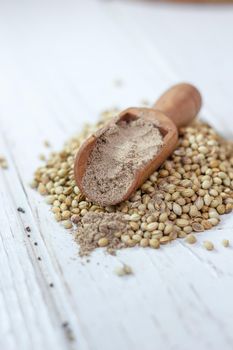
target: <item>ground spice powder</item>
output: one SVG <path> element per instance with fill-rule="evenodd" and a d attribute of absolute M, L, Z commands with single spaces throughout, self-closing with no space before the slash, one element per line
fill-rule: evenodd
<path fill-rule="evenodd" d="M 109 252 L 113 253 L 115 249 L 119 249 L 123 247 L 123 244 L 121 240 L 121 235 L 127 231 L 127 222 L 124 217 L 123 213 L 102 213 L 104 212 L 97 213 L 93 212 L 89 212 L 82 218 L 80 226 L 78 231 L 76 235 L 76 239 L 79 244 L 81 248 L 80 255 L 87 255 L 94 249 L 98 247 L 108 247 Z"/>
<path fill-rule="evenodd" d="M 89 158 L 85 174 L 84 175 L 82 184 L 86 194 L 95 199 L 97 203 L 106 206 L 114 201 L 119 202 L 131 185 L 134 179 L 136 171 L 156 156 L 163 143 L 162 135 L 158 129 L 152 122 L 141 119 L 127 121 L 121 121 L 105 130 L 99 137 Z"/>

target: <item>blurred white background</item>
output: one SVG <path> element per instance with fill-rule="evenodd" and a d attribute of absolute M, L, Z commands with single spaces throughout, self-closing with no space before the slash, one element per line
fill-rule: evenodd
<path fill-rule="evenodd" d="M 7 158 L 9 169 L 0 173 L 0 349 L 5 350 L 163 350 L 232 350 L 233 289 L 232 250 L 221 247 L 215 252 L 206 252 L 200 245 L 188 248 L 178 241 L 159 251 L 132 249 L 122 251 L 115 257 L 107 256 L 100 250 L 94 253 L 89 264 L 83 264 L 77 253 L 78 249 L 71 236 L 54 221 L 44 200 L 28 186 L 39 163 L 38 154 L 47 151 L 43 147 L 44 139 L 49 140 L 55 151 L 87 121 L 95 121 L 102 110 L 115 106 L 122 108 L 141 105 L 144 99 L 152 103 L 171 84 L 185 80 L 198 86 L 204 96 L 204 107 L 200 115 L 211 123 L 224 135 L 233 138 L 232 118 L 233 114 L 232 92 L 233 74 L 233 7 L 229 5 L 199 5 L 144 1 L 70 0 L 58 1 L 6 1 L 0 0 L 0 153 Z M 220 236 L 231 239 L 233 230 L 232 219 L 230 214 L 217 229 L 203 233 L 202 239 L 210 238 L 219 245 Z M 123 262 L 131 265 L 136 275 L 123 280 L 113 274 L 116 265 Z M 27 224 L 31 227 L 30 240 L 24 235 Z M 27 213 L 20 215 L 16 210 L 21 205 Z"/>
<path fill-rule="evenodd" d="M 23 98 L 27 99 L 27 87 L 36 93 L 40 88 L 40 104 L 52 94 L 59 96 L 59 103 L 67 103 L 71 98 L 73 106 L 65 107 L 66 112 L 77 115 L 78 101 L 76 105 L 74 96 L 80 94 L 90 107 L 96 110 L 115 104 L 121 106 L 138 104 L 140 98 L 144 97 L 152 101 L 172 82 L 183 80 L 190 81 L 197 85 L 203 93 L 206 106 L 210 112 L 220 120 L 222 116 L 230 120 L 233 110 L 231 99 L 231 85 L 233 81 L 232 61 L 233 57 L 233 7 L 229 5 L 202 5 L 163 3 L 152 1 L 76 0 L 78 1 L 29 1 L 1 2 L 0 7 L 0 70 L 1 82 L 0 86 L 1 104 L 9 103 L 8 107 L 17 100 L 18 88 Z M 115 89 L 114 80 L 123 80 L 122 89 Z"/>

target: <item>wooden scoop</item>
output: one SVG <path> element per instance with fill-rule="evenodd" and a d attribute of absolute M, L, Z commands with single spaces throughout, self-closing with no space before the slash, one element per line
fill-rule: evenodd
<path fill-rule="evenodd" d="M 75 178 L 77 184 L 82 193 L 88 197 L 92 201 L 102 205 L 114 205 L 129 198 L 131 194 L 141 186 L 145 181 L 171 154 L 176 149 L 178 138 L 178 128 L 185 126 L 191 122 L 196 116 L 200 109 L 202 101 L 199 91 L 192 85 L 186 83 L 182 83 L 172 87 L 161 96 L 152 108 L 129 108 L 120 113 L 118 117 L 114 118 L 103 128 L 99 130 L 91 136 L 83 143 L 78 152 L 76 157 L 74 166 Z M 120 200 L 114 201 L 114 200 L 102 203 L 98 202 L 94 195 L 86 194 L 82 184 L 82 180 L 86 170 L 88 160 L 97 140 L 109 127 L 122 121 L 128 121 L 138 119 L 139 117 L 152 122 L 160 131 L 163 137 L 163 144 L 156 156 L 136 172 L 134 179 Z"/>

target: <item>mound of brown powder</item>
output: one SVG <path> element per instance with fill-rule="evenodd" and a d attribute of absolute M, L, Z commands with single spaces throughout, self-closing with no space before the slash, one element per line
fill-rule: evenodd
<path fill-rule="evenodd" d="M 133 182 L 135 173 L 146 163 L 155 157 L 159 150 L 163 142 L 162 136 L 160 132 L 152 122 L 139 119 L 127 122 L 121 121 L 109 128 L 99 137 L 95 146 L 89 158 L 87 168 L 83 178 L 83 186 L 87 195 L 101 205 L 109 205 L 114 201 L 119 202 L 123 196 L 127 191 Z"/>
<path fill-rule="evenodd" d="M 89 212 L 81 220 L 79 229 L 76 236 L 76 240 L 80 246 L 80 256 L 87 255 L 93 250 L 98 247 L 104 247 L 108 246 L 108 250 L 111 254 L 115 249 L 119 249 L 123 247 L 123 244 L 120 238 L 122 233 L 126 232 L 127 228 L 127 222 L 124 218 L 124 215 L 121 213 L 101 213 Z"/>

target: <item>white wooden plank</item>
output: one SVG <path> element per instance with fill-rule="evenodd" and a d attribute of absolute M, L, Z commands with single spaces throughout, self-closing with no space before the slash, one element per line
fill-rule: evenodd
<path fill-rule="evenodd" d="M 191 348 L 231 349 L 232 292 L 232 274 L 231 270 L 232 250 L 226 250 L 218 244 L 223 237 L 231 238 L 233 225 L 232 217 L 226 217 L 220 229 L 200 235 L 200 242 L 210 236 L 219 248 L 212 254 L 205 251 L 200 246 L 188 248 L 182 243 L 178 242 L 157 252 L 148 250 L 132 249 L 123 251 L 116 257 L 107 256 L 100 251 L 94 253 L 90 263 L 83 265 L 77 254 L 77 248 L 70 235 L 54 222 L 49 211 L 42 198 L 27 186 L 33 171 L 39 163 L 37 157 L 44 139 L 52 139 L 52 143 L 56 149 L 87 120 L 96 121 L 97 112 L 108 106 L 115 105 L 122 107 L 139 104 L 141 99 L 149 97 L 151 101 L 167 86 L 180 78 L 191 79 L 203 88 L 203 92 L 209 94 L 208 104 L 216 108 L 215 97 L 218 91 L 215 82 L 221 79 L 226 93 L 221 92 L 220 97 L 226 112 L 231 105 L 226 97 L 229 86 L 220 72 L 208 82 L 209 76 L 204 74 L 209 64 L 210 71 L 216 67 L 216 61 L 203 61 L 193 75 L 188 74 L 186 41 L 182 42 L 182 27 L 177 20 L 186 16 L 190 32 L 202 10 L 197 8 L 190 11 L 178 7 L 174 14 L 172 6 L 128 4 L 113 2 L 98 2 L 72 3 L 67 6 L 58 7 L 55 12 L 49 3 L 40 9 L 29 5 L 12 13 L 4 12 L 0 26 L 5 36 L 0 34 L 0 41 L 3 52 L 0 58 L 1 88 L 0 112 L 2 136 L 1 148 L 9 160 L 10 170 L 3 173 L 0 179 L 1 194 L 3 198 L 0 219 L 4 229 L 0 236 L 5 239 L 1 247 L 1 259 L 5 268 L 1 286 L 0 302 L 4 325 L 3 349 L 15 349 L 16 343 L 26 349 L 31 347 L 49 349 L 54 346 L 58 349 L 142 349 L 184 349 Z M 121 280 L 113 274 L 113 268 L 122 261 L 134 267 L 135 275 Z M 173 33 L 164 31 L 164 21 L 169 14 L 169 21 L 176 19 L 176 29 Z M 61 329 L 61 322 L 68 320 L 76 340 L 68 341 L 70 333 Z M 31 240 L 26 239 L 23 227 L 29 223 L 32 228 Z M 225 123 L 218 123 L 218 109 L 212 121 L 226 133 Z M 16 211 L 17 204 L 26 207 L 26 215 L 19 215 Z M 169 54 L 168 47 L 177 42 L 176 54 Z M 195 55 L 198 43 L 188 48 L 190 56 Z M 114 85 L 115 79 L 123 79 L 122 88 Z M 215 14 L 221 23 L 225 10 L 221 10 L 222 17 Z M 174 35 L 177 30 L 181 36 L 178 41 Z M 47 288 L 51 280 L 56 288 Z M 11 287 L 18 283 L 21 291 Z M 225 42 L 219 39 L 223 52 Z M 42 256 L 42 261 L 38 263 L 37 256 Z M 33 241 L 38 241 L 38 246 L 33 246 Z M 223 36 L 226 30 L 221 26 Z M 29 293 L 31 285 L 34 293 Z M 86 25 L 88 19 L 92 25 Z M 163 30 L 164 36 L 158 34 Z M 223 118 L 227 120 L 225 112 Z"/>

